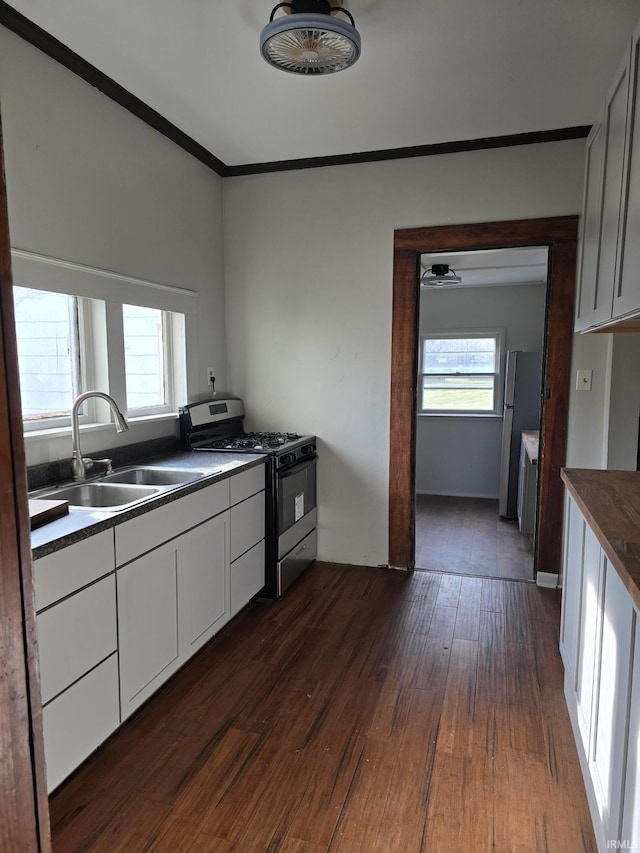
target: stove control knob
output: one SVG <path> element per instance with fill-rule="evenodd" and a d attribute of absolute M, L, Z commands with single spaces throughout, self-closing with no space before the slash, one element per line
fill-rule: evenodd
<path fill-rule="evenodd" d="M 307 444 L 302 447 L 302 451 L 305 456 L 309 456 L 310 457 L 314 455 L 316 450 L 315 445 L 313 444 Z"/>
<path fill-rule="evenodd" d="M 282 454 L 279 458 L 279 467 L 285 467 L 292 464 L 295 460 L 293 454 L 289 453 L 285 453 L 287 454 Z"/>

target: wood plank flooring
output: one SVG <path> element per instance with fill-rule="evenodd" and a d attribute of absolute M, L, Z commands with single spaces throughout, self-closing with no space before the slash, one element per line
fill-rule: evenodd
<path fill-rule="evenodd" d="M 420 494 L 416 500 L 416 567 L 430 570 L 490 577 L 526 580 L 533 580 L 533 551 L 530 537 L 519 532 L 517 520 L 503 519 L 498 515 L 498 500 Z"/>
<path fill-rule="evenodd" d="M 254 602 L 155 696 L 51 798 L 54 853 L 92 853 L 275 851 L 282 853 L 417 853 L 421 851 L 541 851 L 560 853 L 596 850 L 576 753 L 562 694 L 563 671 L 557 649 L 559 614 L 558 594 L 524 583 L 423 572 L 407 573 L 317 563 L 293 586 L 282 602 Z"/>

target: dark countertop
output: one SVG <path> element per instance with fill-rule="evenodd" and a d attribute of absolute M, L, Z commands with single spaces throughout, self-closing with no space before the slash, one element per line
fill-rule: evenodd
<path fill-rule="evenodd" d="M 267 457 L 262 454 L 256 454 L 201 451 L 197 452 L 176 452 L 146 460 L 141 464 L 162 467 L 192 468 L 198 470 L 211 470 L 212 473 L 200 479 L 167 491 L 123 511 L 70 509 L 69 514 L 42 526 L 31 532 L 32 559 L 37 559 L 107 529 L 144 514 L 154 509 L 247 469 L 264 463 Z M 55 493 L 50 496 L 55 499 Z"/>
<path fill-rule="evenodd" d="M 607 557 L 618 573 L 636 606 L 640 608 L 640 472 L 581 469 L 563 469 L 561 473 L 562 478 L 603 549 Z"/>

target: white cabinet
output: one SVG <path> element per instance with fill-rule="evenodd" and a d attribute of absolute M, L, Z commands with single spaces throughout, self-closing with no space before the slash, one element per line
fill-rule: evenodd
<path fill-rule="evenodd" d="M 117 572 L 121 706 L 121 715 L 123 720 L 159 687 L 180 666 L 178 636 L 177 565 L 177 548 L 175 542 L 170 542 L 131 562 Z"/>
<path fill-rule="evenodd" d="M 34 579 L 36 606 L 36 611 L 39 611 L 114 570 L 114 531 L 109 529 L 34 561 Z"/>
<path fill-rule="evenodd" d="M 640 846 L 640 792 L 638 788 L 640 721 L 640 649 L 636 632 L 637 610 L 616 569 L 610 562 L 574 500 L 568 497 L 566 510 L 560 650 L 565 667 L 565 696 L 577 746 L 599 850 L 610 849 L 612 841 L 618 846 L 624 841 L 633 849 Z"/>
<path fill-rule="evenodd" d="M 231 610 L 229 615 L 234 616 L 265 586 L 265 543 L 263 539 L 231 564 L 230 573 Z"/>
<path fill-rule="evenodd" d="M 576 331 L 606 328 L 626 330 L 640 329 L 640 244 L 637 237 L 640 226 L 640 27 L 639 23 L 616 74 L 606 99 L 602 124 L 595 127 L 587 142 L 585 189 L 581 236 L 580 269 L 575 326 Z"/>
<path fill-rule="evenodd" d="M 263 465 L 241 473 L 231 479 L 230 540 L 230 570 L 231 616 L 236 615 L 265 585 L 265 473 Z"/>
<path fill-rule="evenodd" d="M 533 535 L 535 531 L 537 492 L 537 464 L 531 460 L 527 451 L 524 437 L 521 442 L 517 503 L 517 512 L 519 528 L 522 533 Z"/>
<path fill-rule="evenodd" d="M 633 653 L 632 688 L 629 709 L 627 762 L 625 778 L 620 839 L 628 842 L 627 849 L 631 848 L 631 839 L 640 840 L 640 632 L 636 628 Z"/>
<path fill-rule="evenodd" d="M 610 319 L 612 315 L 613 292 L 618 252 L 618 240 L 620 220 L 628 94 L 629 86 L 629 51 L 627 51 L 619 67 L 606 99 L 604 117 L 604 144 L 600 235 L 597 271 L 595 317 L 604 312 L 603 319 Z"/>
<path fill-rule="evenodd" d="M 37 618 L 38 630 L 42 703 L 47 703 L 81 677 L 102 660 L 117 651 L 115 576 L 113 572 L 108 576 L 40 613 Z"/>
<path fill-rule="evenodd" d="M 602 551 L 592 530 L 583 521 L 584 537 L 582 564 L 582 574 L 578 602 L 578 611 L 580 615 L 580 641 L 576 666 L 575 692 L 577 709 L 578 723 L 585 751 L 589 752 L 589 742 L 591 731 L 591 720 L 597 663 L 600 647 L 601 609 L 603 561 Z"/>
<path fill-rule="evenodd" d="M 601 658 L 596 668 L 597 684 L 592 722 L 592 735 L 590 767 L 598 809 L 605 839 L 619 839 L 627 736 L 628 705 L 631 686 L 631 662 L 633 635 L 635 620 L 634 608 L 628 593 L 614 568 L 605 560 L 606 564 L 602 606 Z M 635 837 L 634 841 L 640 845 L 640 838 Z"/>
<path fill-rule="evenodd" d="M 48 791 L 52 791 L 118 727 L 120 721 L 118 695 L 118 674 L 117 653 L 113 655 L 78 681 L 43 708 L 44 744 Z"/>
<path fill-rule="evenodd" d="M 116 601 L 114 566 L 113 531 L 107 531 L 34 561 L 40 672 L 43 707 L 43 725 L 48 791 L 52 790 L 115 730 L 120 723 L 118 679 Z"/>
<path fill-rule="evenodd" d="M 178 551 L 178 613 L 180 632 L 180 655 L 185 660 L 215 634 L 228 621 L 230 610 L 228 559 L 229 512 L 225 512 L 190 531 L 181 538 Z"/>
<path fill-rule="evenodd" d="M 638 238 L 640 226 L 640 89 L 639 82 L 640 60 L 640 23 L 633 34 L 630 67 L 630 87 L 627 120 L 627 142 L 623 183 L 621 234 L 619 252 L 619 261 L 613 303 L 613 317 L 619 317 L 637 312 L 640 308 L 640 277 L 637 272 L 640 267 L 640 242 Z"/>
<path fill-rule="evenodd" d="M 265 466 L 261 464 L 158 507 L 34 562 L 46 761 L 49 791 L 53 789 L 181 666 L 265 585 Z"/>
<path fill-rule="evenodd" d="M 605 135 L 601 124 L 597 124 L 592 129 L 587 140 L 584 193 L 579 271 L 579 280 L 580 284 L 576 298 L 576 307 L 575 330 L 580 331 L 607 320 L 610 316 L 610 303 L 607 292 L 597 286 L 597 280 L 601 214 L 603 152 Z"/>
<path fill-rule="evenodd" d="M 225 479 L 173 501 L 117 526 L 115 530 L 115 544 L 116 566 L 120 566 L 165 542 L 178 536 L 187 530 L 224 511 L 229 508 L 229 480 Z"/>

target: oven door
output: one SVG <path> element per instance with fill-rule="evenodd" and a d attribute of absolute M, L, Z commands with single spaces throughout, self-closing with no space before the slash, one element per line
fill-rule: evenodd
<path fill-rule="evenodd" d="M 317 458 L 312 458 L 297 464 L 277 474 L 278 559 L 282 560 L 290 550 L 302 540 L 316 525 L 316 474 Z"/>

